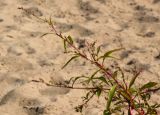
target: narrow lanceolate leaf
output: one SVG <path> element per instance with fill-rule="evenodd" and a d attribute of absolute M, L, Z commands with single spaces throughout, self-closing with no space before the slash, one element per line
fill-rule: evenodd
<path fill-rule="evenodd" d="M 129 88 L 131 88 L 135 81 L 138 76 L 136 76 L 138 75 L 134 76 L 131 80 L 129 84 Z"/>
<path fill-rule="evenodd" d="M 118 72 L 119 71 L 115 71 L 112 76 L 115 78 L 117 78 Z"/>
<path fill-rule="evenodd" d="M 62 69 L 66 67 L 72 60 L 79 57 L 80 56 L 75 55 L 77 56 L 74 56 L 70 59 L 68 60 L 66 64 L 62 67 Z"/>
<path fill-rule="evenodd" d="M 107 103 L 106 110 L 109 111 L 112 100 L 112 99 L 114 96 L 116 89 L 117 85 L 116 85 L 112 86 L 112 87 L 109 92 L 109 95 Z"/>
<path fill-rule="evenodd" d="M 99 98 L 100 96 L 102 92 L 102 91 L 99 87 L 96 92 L 96 94 Z"/>
<path fill-rule="evenodd" d="M 98 69 L 98 70 L 94 72 L 88 80 L 87 83 L 91 83 L 90 82 L 94 77 L 101 69 Z"/>
<path fill-rule="evenodd" d="M 110 55 L 115 52 L 123 49 L 124 48 L 120 48 L 118 49 L 111 50 L 107 52 L 102 56 L 101 55 L 98 59 L 104 58 L 102 59 L 104 59 L 108 57 L 113 58 L 115 58 Z"/>
<path fill-rule="evenodd" d="M 152 105 L 152 108 L 160 108 L 160 104 L 156 103 L 157 104 Z"/>
<path fill-rule="evenodd" d="M 120 93 L 128 102 L 130 100 L 130 96 L 126 93 L 124 91 L 120 91 Z"/>
<path fill-rule="evenodd" d="M 48 24 L 51 25 L 53 25 L 53 22 L 51 16 L 50 17 L 48 21 Z"/>
<path fill-rule="evenodd" d="M 153 87 L 157 85 L 159 83 L 153 82 L 148 82 L 148 83 L 143 85 L 140 89 L 141 90 L 148 89 Z"/>
<path fill-rule="evenodd" d="M 94 79 L 97 79 L 107 84 L 108 84 L 108 83 L 105 77 L 103 76 L 99 77 Z"/>
<path fill-rule="evenodd" d="M 64 52 L 67 52 L 67 45 L 66 40 L 63 41 L 64 45 L 63 43 L 64 47 Z"/>
<path fill-rule="evenodd" d="M 97 48 L 96 55 L 98 58 L 99 53 L 101 50 L 101 46 L 98 46 Z M 97 60 L 98 60 L 98 59 L 97 58 Z"/>
<path fill-rule="evenodd" d="M 76 81 L 84 77 L 82 75 L 81 77 L 77 77 L 73 80 L 72 87 L 73 87 Z"/>
<path fill-rule="evenodd" d="M 106 110 L 104 110 L 103 115 L 111 115 L 111 112 Z"/>
<path fill-rule="evenodd" d="M 66 37 L 68 38 L 70 44 L 73 44 L 73 40 L 71 36 Z"/>
<path fill-rule="evenodd" d="M 135 81 L 138 76 L 139 76 L 140 72 L 138 72 L 131 80 L 129 86 L 129 88 L 131 88 Z"/>
<path fill-rule="evenodd" d="M 43 37 L 49 34 L 55 34 L 53 33 L 45 33 L 39 37 Z"/>
<path fill-rule="evenodd" d="M 91 77 L 92 78 L 102 69 L 99 69 L 93 73 Z"/>
<path fill-rule="evenodd" d="M 97 56 L 101 50 L 101 46 L 98 46 L 97 51 Z"/>

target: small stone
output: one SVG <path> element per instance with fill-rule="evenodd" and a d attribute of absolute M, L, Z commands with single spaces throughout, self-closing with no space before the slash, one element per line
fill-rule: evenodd
<path fill-rule="evenodd" d="M 159 18 L 158 17 L 146 15 L 147 16 L 142 16 L 137 19 L 141 22 L 149 22 L 147 23 L 159 22 Z"/>
<path fill-rule="evenodd" d="M 160 52 L 156 57 L 155 55 L 155 59 L 158 59 L 159 61 L 160 57 Z"/>
<path fill-rule="evenodd" d="M 51 61 L 47 60 L 42 60 L 38 61 L 38 62 L 41 67 L 48 66 L 52 66 L 53 64 Z"/>
<path fill-rule="evenodd" d="M 85 40 L 84 39 L 82 40 L 83 39 L 78 39 L 77 41 L 78 45 L 79 50 L 80 49 L 85 47 L 86 45 L 85 44 Z"/>
<path fill-rule="evenodd" d="M 160 0 L 153 0 L 152 4 L 153 3 L 155 4 L 159 2 L 160 2 Z"/>
<path fill-rule="evenodd" d="M 127 51 L 123 51 L 120 55 L 121 59 L 127 58 L 128 57 L 130 53 L 131 53 L 133 52 L 129 50 Z"/>
<path fill-rule="evenodd" d="M 13 55 L 19 56 L 23 54 L 23 49 L 19 47 L 14 46 L 10 46 L 12 47 L 9 47 L 7 51 L 9 52 L 7 53 L 15 54 Z"/>
<path fill-rule="evenodd" d="M 106 0 L 95 0 L 103 4 L 107 3 L 106 2 Z"/>
<path fill-rule="evenodd" d="M 1 19 L 0 18 L 0 22 L 3 22 L 5 20 Z"/>
<path fill-rule="evenodd" d="M 114 30 L 119 32 L 124 30 L 123 29 L 117 22 L 114 21 L 116 20 L 114 20 L 110 18 L 109 20 L 108 18 L 108 26 Z"/>
<path fill-rule="evenodd" d="M 128 62 L 127 61 L 127 65 L 131 65 L 136 64 L 137 60 L 133 59 L 131 60 Z"/>
<path fill-rule="evenodd" d="M 39 16 L 43 16 L 43 13 L 36 7 L 31 7 L 26 10 L 29 12 L 34 13 L 34 15 Z M 31 15 L 29 14 L 27 13 L 27 15 Z"/>
<path fill-rule="evenodd" d="M 137 60 L 135 59 L 133 59 L 131 60 L 126 64 L 132 67 L 136 67 L 136 69 L 141 70 L 148 70 L 150 67 L 150 65 L 148 64 L 141 63 Z"/>
<path fill-rule="evenodd" d="M 55 24 L 57 27 L 58 28 L 63 32 L 67 32 L 71 30 L 72 28 L 73 30 L 73 25 L 65 23 L 56 22 Z"/>
<path fill-rule="evenodd" d="M 142 6 L 138 5 L 133 9 L 140 11 L 141 11 L 145 10 L 145 6 Z"/>
<path fill-rule="evenodd" d="M 143 36 L 146 37 L 154 37 L 155 36 L 155 32 L 148 32 Z"/>
<path fill-rule="evenodd" d="M 85 13 L 90 14 L 94 14 L 99 12 L 98 9 L 94 8 L 90 3 L 91 2 L 86 2 L 80 1 L 79 4 L 80 10 L 81 10 Z"/>
<path fill-rule="evenodd" d="M 28 47 L 27 52 L 26 50 L 27 54 L 32 54 L 36 53 L 36 50 L 30 47 Z"/>

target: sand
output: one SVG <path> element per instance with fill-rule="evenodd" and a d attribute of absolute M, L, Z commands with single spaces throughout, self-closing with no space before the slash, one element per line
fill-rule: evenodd
<path fill-rule="evenodd" d="M 135 64 L 138 68 L 142 68 L 144 71 L 140 76 L 138 82 L 140 85 L 146 81 L 155 81 L 160 82 L 160 37 L 160 0 L 0 0 L 0 115 L 82 115 L 79 113 L 75 112 L 74 107 L 79 104 L 81 104 L 81 97 L 85 95 L 85 91 L 81 90 L 75 90 L 49 87 L 41 83 L 29 82 L 32 80 L 37 80 L 41 78 L 47 82 L 51 81 L 55 83 L 59 83 L 63 82 L 71 77 L 87 74 L 96 68 L 82 60 L 73 61 L 68 67 L 63 70 L 61 70 L 62 65 L 70 58 L 65 54 L 63 54 L 63 45 L 61 40 L 57 37 L 53 35 L 49 35 L 42 38 L 40 36 L 45 33 L 50 31 L 47 25 L 43 23 L 31 16 L 17 9 L 19 7 L 24 7 L 34 12 L 37 16 L 44 17 L 52 16 L 53 19 L 57 26 L 64 34 L 73 36 L 73 37 L 77 43 L 82 45 L 83 40 L 93 41 L 96 40 L 98 44 L 102 45 L 104 50 L 110 50 L 115 48 L 124 47 L 124 50 L 116 54 L 121 60 L 117 62 L 124 68 L 131 68 Z M 88 108 L 84 109 L 83 115 L 102 115 L 105 105 L 103 99 L 95 97 L 94 101 L 90 102 Z M 157 92 L 153 97 L 152 102 L 160 102 L 160 92 Z"/>

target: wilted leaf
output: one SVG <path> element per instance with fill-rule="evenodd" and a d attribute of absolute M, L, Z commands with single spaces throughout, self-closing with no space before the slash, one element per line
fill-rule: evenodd
<path fill-rule="evenodd" d="M 75 111 L 78 112 L 82 112 L 83 108 L 83 105 L 78 105 L 80 106 L 75 107 Z"/>
<path fill-rule="evenodd" d="M 118 73 L 118 71 L 115 71 L 112 76 L 115 78 L 117 77 Z"/>
<path fill-rule="evenodd" d="M 110 90 L 108 96 L 109 94 L 108 99 L 106 109 L 108 111 L 109 111 L 112 100 L 113 97 L 115 93 L 117 85 L 116 85 L 112 86 L 112 88 Z"/>
<path fill-rule="evenodd" d="M 122 105 L 119 105 L 115 107 L 112 111 L 112 112 L 116 113 L 118 110 L 118 114 L 120 112 L 123 107 Z"/>
<path fill-rule="evenodd" d="M 71 36 L 66 37 L 68 38 L 70 44 L 73 44 L 73 40 Z"/>
<path fill-rule="evenodd" d="M 72 60 L 79 57 L 80 56 L 75 55 L 77 56 L 74 56 L 69 60 L 67 62 L 62 68 L 62 69 L 66 67 Z"/>

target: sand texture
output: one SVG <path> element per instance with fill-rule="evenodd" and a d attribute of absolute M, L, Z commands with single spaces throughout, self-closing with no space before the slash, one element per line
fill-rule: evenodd
<path fill-rule="evenodd" d="M 74 39 L 80 47 L 83 47 L 84 40 L 92 41 L 96 40 L 99 45 L 102 45 L 103 50 L 110 50 L 116 48 L 123 47 L 126 49 L 114 54 L 122 60 L 118 62 L 122 68 L 131 68 L 135 65 L 139 68 L 145 70 L 140 76 L 137 82 L 140 84 L 146 81 L 153 81 L 160 82 L 160 0 L 0 0 L 0 115 L 82 115 L 79 113 L 75 112 L 74 107 L 81 103 L 81 98 L 86 92 L 82 90 L 75 90 L 60 88 L 55 88 L 47 86 L 41 83 L 29 82 L 33 80 L 43 79 L 45 82 L 62 83 L 71 77 L 88 74 L 96 68 L 94 67 L 83 60 L 74 60 L 69 66 L 63 70 L 60 69 L 69 58 L 67 55 L 63 53 L 63 43 L 57 36 L 49 35 L 42 38 L 40 36 L 47 32 L 50 32 L 48 25 L 41 22 L 35 18 L 16 8 L 23 7 L 31 11 L 36 15 L 42 17 L 47 17 L 52 16 L 57 28 L 61 30 L 64 34 L 73 36 Z M 83 115 L 101 115 L 105 107 L 105 102 L 100 98 L 95 97 L 94 101 L 90 102 L 88 108 L 84 109 Z M 157 92 L 153 97 L 152 102 L 160 102 L 160 92 Z"/>

